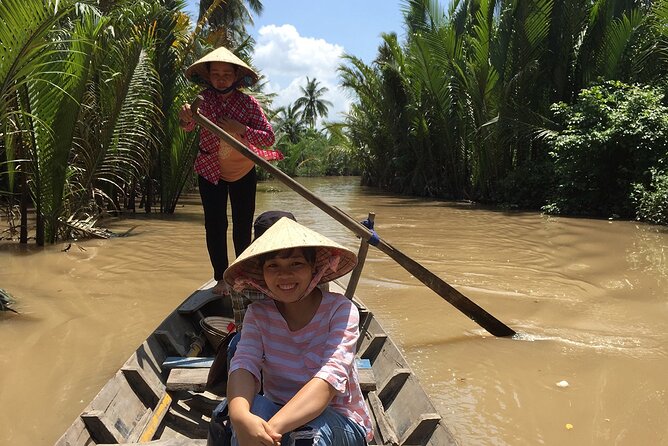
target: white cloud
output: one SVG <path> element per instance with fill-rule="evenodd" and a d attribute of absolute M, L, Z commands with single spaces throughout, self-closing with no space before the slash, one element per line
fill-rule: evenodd
<path fill-rule="evenodd" d="M 342 119 L 341 113 L 348 110 L 350 101 L 346 94 L 338 85 L 338 76 L 337 69 L 341 62 L 340 57 L 344 51 L 342 46 L 326 42 L 325 40 L 300 36 L 295 27 L 291 25 L 270 25 L 260 28 L 256 42 L 253 63 L 268 80 L 267 92 L 277 93 L 274 106 L 284 106 L 293 103 L 301 94 L 300 87 L 306 86 L 306 78 L 318 80 L 320 87 L 326 87 L 329 91 L 322 97 L 333 104 L 329 111 L 328 121 Z"/>

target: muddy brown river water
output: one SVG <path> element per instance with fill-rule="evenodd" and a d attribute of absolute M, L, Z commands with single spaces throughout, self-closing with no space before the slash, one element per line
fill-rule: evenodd
<path fill-rule="evenodd" d="M 326 201 L 361 221 L 369 211 L 376 212 L 376 231 L 385 240 L 419 262 L 519 333 L 518 339 L 494 338 L 379 251 L 371 248 L 357 292 L 401 348 L 445 420 L 462 445 L 668 445 L 668 229 L 631 222 L 551 217 L 534 212 L 507 212 L 483 209 L 469 204 L 434 201 L 395 196 L 359 186 L 359 178 L 313 178 L 299 181 Z M 77 241 L 65 252 L 66 242 L 42 249 L 0 241 L 0 286 L 16 297 L 19 315 L 0 312 L 0 446 L 51 445 L 160 321 L 211 274 L 205 247 L 201 207 L 196 196 L 185 196 L 174 216 L 142 215 L 109 222 L 108 227 L 117 233 L 136 226 L 130 237 Z M 356 250 L 359 242 L 345 228 L 278 182 L 266 182 L 259 185 L 257 213 L 270 209 L 291 210 L 301 222 Z"/>

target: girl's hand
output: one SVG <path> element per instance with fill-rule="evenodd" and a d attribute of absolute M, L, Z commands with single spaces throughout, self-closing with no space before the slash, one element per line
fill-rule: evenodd
<path fill-rule="evenodd" d="M 260 444 L 266 446 L 279 446 L 282 435 L 274 430 L 265 420 L 251 413 L 247 413 L 241 419 L 237 418 L 233 424 L 238 441 L 241 446 Z"/>

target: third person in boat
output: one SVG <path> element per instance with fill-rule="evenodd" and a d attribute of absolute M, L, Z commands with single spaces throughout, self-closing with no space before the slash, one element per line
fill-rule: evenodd
<path fill-rule="evenodd" d="M 204 211 L 207 248 L 217 284 L 213 288 L 214 294 L 227 294 L 228 290 L 221 278 L 228 265 L 227 232 L 228 225 L 227 204 L 229 195 L 232 217 L 232 239 L 237 257 L 251 242 L 251 234 L 255 205 L 257 177 L 254 163 L 206 128 L 200 132 L 199 151 L 193 168 L 198 175 L 198 185 Z M 198 111 L 258 155 L 268 160 L 279 160 L 284 156 L 278 151 L 264 149 L 274 144 L 275 138 L 272 127 L 266 118 L 258 101 L 251 95 L 241 92 L 241 88 L 249 87 L 257 82 L 258 76 L 254 70 L 229 50 L 221 47 L 213 51 L 192 64 L 186 71 L 186 78 L 206 88 L 201 94 L 203 100 Z M 193 131 L 196 124 L 189 104 L 184 104 L 179 114 L 180 124 L 185 131 Z"/>

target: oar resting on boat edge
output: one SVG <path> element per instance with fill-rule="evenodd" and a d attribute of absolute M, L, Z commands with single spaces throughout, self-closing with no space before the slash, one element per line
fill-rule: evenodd
<path fill-rule="evenodd" d="M 493 335 L 499 337 L 507 337 L 515 335 L 515 331 L 497 319 L 457 290 L 420 264 L 380 238 L 376 232 L 353 219 L 336 207 L 329 205 L 275 166 L 249 149 L 213 122 L 199 113 L 198 109 L 201 99 L 199 95 L 191 105 L 194 120 L 200 125 L 222 139 L 236 150 L 269 172 L 279 180 L 364 240 L 386 254 L 424 284 L 456 308 Z"/>

